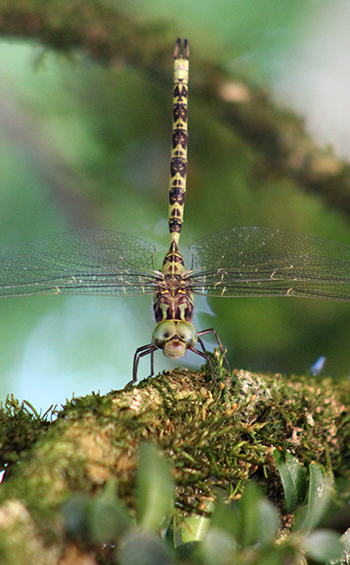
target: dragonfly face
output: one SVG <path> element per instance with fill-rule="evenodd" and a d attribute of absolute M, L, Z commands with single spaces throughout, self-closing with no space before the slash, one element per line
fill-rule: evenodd
<path fill-rule="evenodd" d="M 162 349 L 164 353 L 168 358 L 175 359 L 182 357 L 185 353 L 187 349 L 191 349 L 197 344 L 197 333 L 195 327 L 189 322 L 178 320 L 173 320 L 167 319 L 157 324 L 152 336 L 152 341 L 156 347 Z"/>

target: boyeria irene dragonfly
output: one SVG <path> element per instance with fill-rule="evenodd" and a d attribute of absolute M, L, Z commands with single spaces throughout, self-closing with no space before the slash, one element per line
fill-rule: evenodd
<path fill-rule="evenodd" d="M 188 127 L 187 118 L 189 59 L 188 42 L 177 39 L 174 55 L 173 124 L 169 193 L 169 227 L 171 243 L 160 270 L 154 270 L 153 259 L 155 248 L 149 243 L 129 235 L 105 230 L 82 230 L 48 237 L 0 251 L 0 297 L 46 294 L 79 294 L 129 296 L 153 294 L 156 326 L 152 336 L 152 342 L 137 349 L 134 356 L 132 382 L 136 383 L 139 360 L 146 355 L 151 355 L 151 374 L 154 375 L 154 352 L 160 348 L 168 358 L 181 358 L 188 349 L 208 360 L 215 381 L 215 372 L 201 337 L 209 333 L 214 333 L 224 356 L 221 343 L 214 329 L 209 329 L 197 332 L 192 323 L 195 294 L 222 297 L 255 296 L 290 296 L 350 301 L 350 246 L 295 233 L 263 227 L 238 227 L 202 238 L 191 246 L 192 264 L 190 270 L 186 270 L 179 246 L 179 239 L 182 226 L 186 188 Z"/>

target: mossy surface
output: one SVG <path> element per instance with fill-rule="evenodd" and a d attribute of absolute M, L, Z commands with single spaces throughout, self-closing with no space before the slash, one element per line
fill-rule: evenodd
<path fill-rule="evenodd" d="M 30 403 L 26 401 L 21 403 L 12 396 L 9 396 L 4 403 L 0 405 L 0 471 L 4 470 L 8 465 L 23 459 L 26 453 L 37 440 L 40 437 L 49 429 L 51 419 L 54 413 L 54 409 L 50 408 L 45 414 L 40 415 Z"/>
<path fill-rule="evenodd" d="M 261 375 L 238 370 L 223 377 L 217 387 L 202 373 L 173 371 L 142 382 L 134 388 L 111 393 L 104 397 L 94 394 L 69 401 L 52 424 L 45 423 L 39 432 L 36 418 L 32 418 L 33 430 L 37 435 L 29 450 L 18 450 L 18 437 L 31 437 L 29 419 L 20 417 L 14 421 L 13 414 L 8 413 L 7 429 L 13 424 L 17 431 L 12 448 L 7 444 L 7 452 L 18 452 L 18 461 L 11 466 L 8 480 L 4 480 L 0 494 L 0 524 L 8 525 L 5 509 L 11 500 L 23 505 L 35 536 L 55 547 L 64 545 L 64 530 L 61 512 L 62 503 L 76 492 L 97 493 L 110 478 L 117 478 L 118 493 L 133 513 L 135 509 L 135 477 L 140 443 L 146 440 L 156 443 L 169 459 L 176 484 L 176 511 L 179 515 L 204 512 L 209 500 L 215 499 L 218 489 L 229 498 L 242 491 L 246 480 L 253 477 L 266 486 L 279 506 L 283 508 L 282 491 L 278 486 L 272 453 L 274 448 L 290 452 L 306 465 L 316 460 L 337 476 L 348 478 L 349 409 L 345 402 L 349 396 L 350 382 L 345 378 L 335 382 L 328 378 L 287 378 L 280 375 Z M 5 527 L 0 534 L 0 548 L 8 543 L 9 530 Z M 13 528 L 19 523 L 13 519 Z M 22 436 L 21 424 L 26 433 Z"/>

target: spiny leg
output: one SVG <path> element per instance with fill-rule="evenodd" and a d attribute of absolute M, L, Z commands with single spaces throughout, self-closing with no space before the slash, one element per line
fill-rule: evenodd
<path fill-rule="evenodd" d="M 225 350 L 223 347 L 222 343 L 218 334 L 213 328 L 210 328 L 210 329 L 199 331 L 197 335 L 198 339 L 198 341 L 202 347 L 204 352 L 205 350 L 206 352 L 203 341 L 200 338 L 205 335 L 210 334 L 214 334 L 215 337 L 217 341 L 223 358 L 226 364 L 228 372 L 229 370 L 230 372 L 230 367 L 227 359 L 225 354 Z"/>
<path fill-rule="evenodd" d="M 198 350 L 194 348 L 191 349 L 191 351 L 204 358 L 209 365 L 212 374 L 213 380 L 215 385 L 217 385 L 217 381 L 215 372 L 213 364 L 211 359 L 209 355 L 206 351 L 203 344 L 202 339 L 201 341 L 199 337 L 198 341 L 202 347 L 203 348 L 203 352 Z"/>
<path fill-rule="evenodd" d="M 142 357 L 149 354 L 151 355 L 151 373 L 150 377 L 154 375 L 154 353 L 158 348 L 152 343 L 140 347 L 135 351 L 133 363 L 133 377 L 131 381 L 125 387 L 129 387 L 137 382 L 137 374 L 139 362 Z"/>

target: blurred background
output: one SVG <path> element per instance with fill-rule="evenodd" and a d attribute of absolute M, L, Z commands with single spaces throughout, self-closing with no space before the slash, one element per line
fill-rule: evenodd
<path fill-rule="evenodd" d="M 146 73 L 126 65 L 100 66 L 81 53 L 72 59 L 46 50 L 34 42 L 1 39 L 0 48 L 0 246 L 6 247 L 47 235 L 87 227 L 107 228 L 140 237 L 157 246 L 156 269 L 168 247 L 167 198 L 171 127 L 172 84 L 162 85 Z M 304 117 L 307 129 L 320 146 L 331 145 L 337 156 L 350 160 L 350 79 L 349 50 L 350 4 L 345 0 L 320 1 L 294 0 L 218 0 L 212 4 L 196 0 L 147 0 L 108 2 L 138 21 L 170 27 L 175 37 L 189 37 L 191 50 L 190 81 L 196 81 L 196 57 L 216 63 L 266 89 L 278 104 Z M 0 301 L 0 399 L 11 393 L 41 409 L 87 393 L 121 388 L 130 380 L 134 349 L 150 341 L 154 325 L 150 297 L 42 297 L 7 298 Z M 251 175 L 252 154 L 248 145 L 220 124 L 203 100 L 190 95 L 188 195 L 181 243 L 183 250 L 200 237 L 236 226 L 261 225 L 297 231 L 350 244 L 350 225 L 341 213 L 328 209 L 320 197 L 299 191 L 292 182 L 273 178 L 260 180 Z M 350 372 L 350 304 L 311 300 L 274 298 L 196 299 L 196 328 L 214 327 L 220 335 L 233 368 L 300 374 L 308 370 L 320 355 L 327 358 L 324 372 L 335 377 Z M 178 365 L 198 366 L 198 360 L 191 354 L 172 364 L 160 352 L 156 354 L 156 372 Z M 140 362 L 139 377 L 149 376 L 148 358 Z M 174 62 L 169 51 L 169 73 Z"/>

